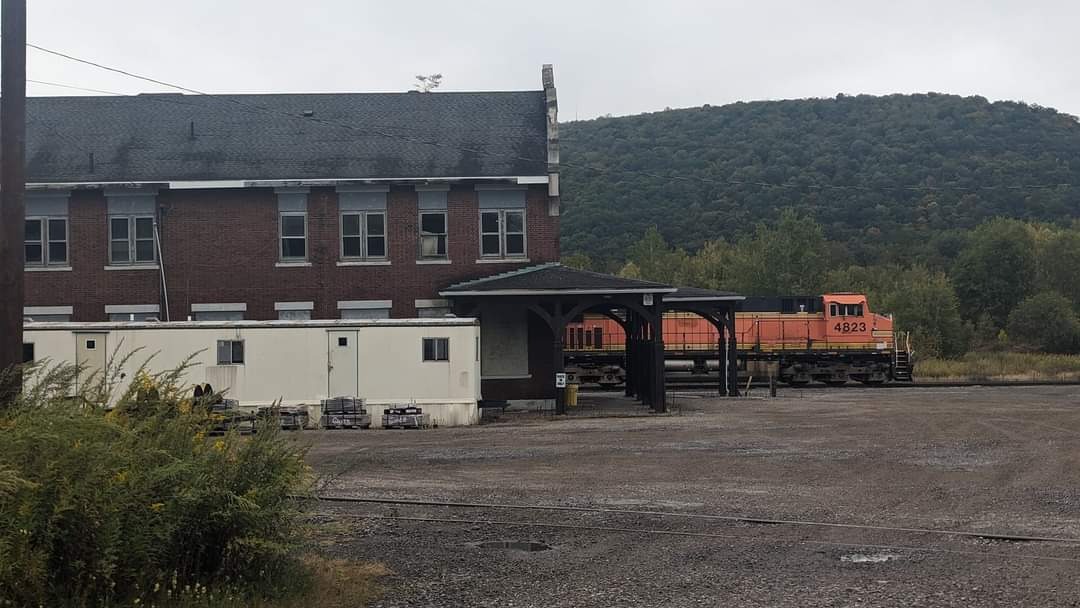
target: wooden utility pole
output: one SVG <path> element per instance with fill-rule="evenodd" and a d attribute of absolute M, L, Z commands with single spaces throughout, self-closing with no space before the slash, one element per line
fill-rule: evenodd
<path fill-rule="evenodd" d="M 24 285 L 23 280 L 25 213 L 24 203 L 25 173 L 26 0 L 2 0 L 0 7 L 0 118 L 0 379 L 0 408 L 4 407 L 21 389 L 21 375 L 16 372 L 16 367 L 22 363 Z"/>

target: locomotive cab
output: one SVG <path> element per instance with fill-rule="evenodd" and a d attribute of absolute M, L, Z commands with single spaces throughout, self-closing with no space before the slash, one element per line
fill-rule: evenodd
<path fill-rule="evenodd" d="M 869 308 L 865 294 L 826 294 L 822 296 L 825 321 L 825 335 L 827 341 L 841 347 L 857 344 L 873 344 L 875 350 L 884 350 L 892 348 L 892 333 L 893 325 L 891 317 L 873 313 Z"/>

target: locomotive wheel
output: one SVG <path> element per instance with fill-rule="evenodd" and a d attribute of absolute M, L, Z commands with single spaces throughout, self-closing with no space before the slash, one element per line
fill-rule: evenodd
<path fill-rule="evenodd" d="M 801 380 L 787 379 L 783 381 L 790 386 L 795 387 L 801 387 L 810 384 L 810 381 L 806 380 Z"/>
<path fill-rule="evenodd" d="M 848 380 L 823 380 L 822 382 L 828 386 L 842 386 L 846 384 Z"/>
<path fill-rule="evenodd" d="M 865 385 L 881 385 L 886 382 L 882 379 L 871 380 L 869 379 L 865 379 L 863 380 L 859 380 L 859 382 Z"/>

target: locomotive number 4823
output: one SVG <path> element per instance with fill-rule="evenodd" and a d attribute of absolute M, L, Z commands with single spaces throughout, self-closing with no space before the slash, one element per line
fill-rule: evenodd
<path fill-rule="evenodd" d="M 840 323 L 838 322 L 834 327 L 834 332 L 841 333 L 862 332 L 866 331 L 866 322 L 846 322 Z"/>

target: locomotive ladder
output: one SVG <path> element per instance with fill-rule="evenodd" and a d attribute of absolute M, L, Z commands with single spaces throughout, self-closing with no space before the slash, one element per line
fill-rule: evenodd
<path fill-rule="evenodd" d="M 913 380 L 913 376 L 912 355 L 910 343 L 910 334 L 906 332 L 902 334 L 898 332 L 894 337 L 893 376 L 893 381 L 910 382 Z"/>

